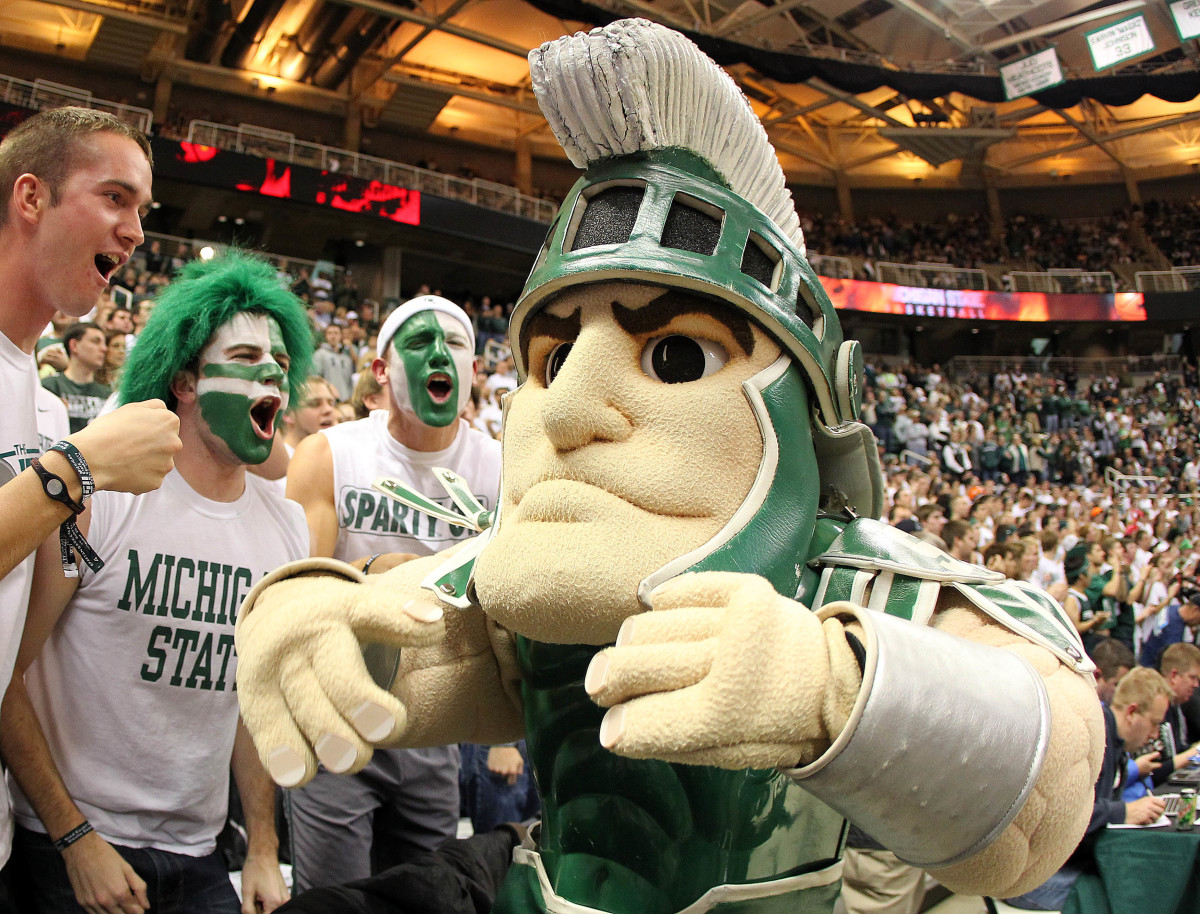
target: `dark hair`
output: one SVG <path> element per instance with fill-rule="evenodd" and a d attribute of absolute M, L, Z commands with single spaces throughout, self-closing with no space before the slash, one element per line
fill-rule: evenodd
<path fill-rule="evenodd" d="M 97 330 L 104 336 L 104 330 L 95 323 L 87 322 L 80 322 L 71 326 L 64 334 L 62 338 L 62 344 L 69 358 L 71 354 L 71 350 L 70 343 L 77 342 L 90 330 Z"/>
<path fill-rule="evenodd" d="M 18 178 L 24 174 L 33 174 L 49 186 L 51 205 L 57 205 L 62 185 L 78 166 L 81 153 L 88 147 L 85 138 L 93 134 L 105 132 L 126 137 L 136 142 L 153 169 L 153 159 L 149 141 L 141 131 L 108 113 L 79 107 L 64 107 L 43 111 L 30 117 L 13 129 L 0 144 L 0 191 L 7 195 L 0 209 L 0 227 L 7 221 L 8 199 Z"/>
<path fill-rule="evenodd" d="M 948 548 L 952 548 L 957 541 L 964 538 L 972 530 L 972 525 L 963 520 L 957 519 L 947 521 L 946 525 L 942 529 L 941 536 Z"/>
<path fill-rule="evenodd" d="M 1102 678 L 1110 680 L 1115 678 L 1118 670 L 1123 667 L 1131 671 L 1136 665 L 1136 660 L 1130 648 L 1116 638 L 1109 637 L 1100 640 L 1092 649 L 1090 653 L 1091 658 L 1098 668 Z"/>

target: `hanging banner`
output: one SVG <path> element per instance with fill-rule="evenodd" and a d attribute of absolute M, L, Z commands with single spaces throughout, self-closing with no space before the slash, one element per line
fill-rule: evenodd
<path fill-rule="evenodd" d="M 1065 81 L 1055 48 L 1052 47 L 1000 67 L 999 71 L 1007 100 L 1011 100 L 1038 92 L 1060 84 Z"/>
<path fill-rule="evenodd" d="M 1179 33 L 1181 40 L 1186 41 L 1200 36 L 1200 0 L 1177 0 L 1168 4 L 1176 27 Z"/>
<path fill-rule="evenodd" d="M 1154 50 L 1155 46 L 1144 16 L 1138 14 L 1108 26 L 1086 33 L 1085 37 L 1092 57 L 1094 68 L 1099 71 L 1112 67 L 1122 62 Z"/>

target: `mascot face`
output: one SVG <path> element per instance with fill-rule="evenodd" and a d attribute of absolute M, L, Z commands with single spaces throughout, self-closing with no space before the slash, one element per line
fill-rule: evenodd
<path fill-rule="evenodd" d="M 269 456 L 273 443 L 276 416 L 288 405 L 287 370 L 289 359 L 280 328 L 274 319 L 264 314 L 241 313 L 219 327 L 200 356 L 197 392 L 202 417 L 213 434 L 224 442 L 240 462 L 252 465 L 260 464 Z"/>
<path fill-rule="evenodd" d="M 414 413 L 423 424 L 435 427 L 446 427 L 456 420 L 470 396 L 470 383 L 473 378 L 473 354 L 468 334 L 460 322 L 442 312 L 430 310 L 416 313 L 406 321 L 396 333 L 391 343 L 388 363 L 390 385 L 397 404 L 404 410 Z"/>
<path fill-rule="evenodd" d="M 527 321 L 521 341 L 529 379 L 511 398 L 506 416 L 501 520 L 495 536 L 475 565 L 476 588 L 500 624 L 536 640 L 565 643 L 604 643 L 614 639 L 623 619 L 642 610 L 637 587 L 652 572 L 709 541 L 733 516 L 752 488 L 763 456 L 763 438 L 742 384 L 780 359 L 781 348 L 740 312 L 708 299 L 654 285 L 604 283 L 567 290 Z"/>

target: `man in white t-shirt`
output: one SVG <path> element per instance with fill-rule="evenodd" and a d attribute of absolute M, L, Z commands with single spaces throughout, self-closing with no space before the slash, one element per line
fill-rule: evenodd
<path fill-rule="evenodd" d="M 165 293 L 128 368 L 123 397 L 142 399 L 159 396 L 178 417 L 183 448 L 159 490 L 146 495 L 98 492 L 78 523 L 102 563 L 84 562 L 79 576 L 65 577 L 57 542 L 38 550 L 26 629 L 5 703 L 7 716 L 0 747 L 10 766 L 17 823 L 12 878 L 25 883 L 31 910 L 38 912 L 90 911 L 117 914 L 223 914 L 274 909 L 288 897 L 275 854 L 274 789 L 238 716 L 234 627 L 241 599 L 265 573 L 307 554 L 307 529 L 299 507 L 269 492 L 267 483 L 245 472 L 271 453 L 277 415 L 309 370 L 310 338 L 302 303 L 278 284 L 268 263 L 234 253 L 208 262 L 196 260 Z M 242 879 L 245 908 L 236 896 L 215 841 L 227 818 L 231 765 L 245 812 L 249 841 Z"/>
<path fill-rule="evenodd" d="M 108 114 L 76 108 L 61 108 L 35 115 L 10 132 L 0 147 L 0 186 L 6 195 L 0 207 L 0 281 L 6 293 L 0 298 L 0 385 L 4 402 L 0 414 L 0 517 L 21 521 L 0 525 L 0 687 L 7 687 L 21 640 L 35 551 L 90 493 L 66 454 L 42 448 L 34 404 L 39 385 L 33 353 L 40 334 L 57 310 L 74 318 L 92 310 L 111 275 L 124 264 L 143 238 L 139 219 L 151 201 L 151 165 L 146 137 Z M 91 485 L 97 490 L 144 492 L 159 486 L 178 448 L 177 419 L 159 403 L 132 405 L 68 438 Z M 13 826 L 7 791 L 0 787 L 0 865 L 8 859 Z M 7 906 L 0 886 L 0 911 Z"/>
<path fill-rule="evenodd" d="M 289 467 L 287 494 L 306 509 L 313 555 L 335 557 L 380 574 L 401 560 L 393 554 L 430 555 L 472 535 L 472 529 L 429 518 L 371 489 L 376 477 L 392 477 L 447 507 L 453 506 L 434 468 L 453 469 L 486 507 L 495 508 L 499 487 L 501 445 L 460 419 L 474 375 L 474 337 L 469 317 L 453 302 L 428 294 L 407 302 L 391 314 L 381 329 L 373 370 L 389 403 L 387 410 L 313 434 L 299 444 Z M 324 767 L 310 784 L 289 793 L 295 886 L 301 890 L 363 878 L 437 846 L 455 836 L 459 809 L 457 746 L 377 751 L 368 766 L 353 776 L 340 775 L 354 758 L 354 748 L 332 736 L 317 750 Z"/>

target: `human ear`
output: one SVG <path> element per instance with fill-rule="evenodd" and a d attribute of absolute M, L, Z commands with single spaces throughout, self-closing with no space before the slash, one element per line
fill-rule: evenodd
<path fill-rule="evenodd" d="M 24 173 L 14 182 L 12 200 L 20 217 L 29 222 L 37 222 L 41 217 L 44 203 L 48 203 L 48 186 L 34 174 Z"/>
<path fill-rule="evenodd" d="M 386 387 L 389 382 L 389 375 L 387 362 L 381 358 L 377 358 L 372 362 L 371 369 L 377 381 L 382 387 Z"/>
<path fill-rule="evenodd" d="M 187 370 L 180 370 L 173 376 L 169 389 L 179 403 L 192 402 L 196 397 L 197 378 L 195 373 Z"/>

